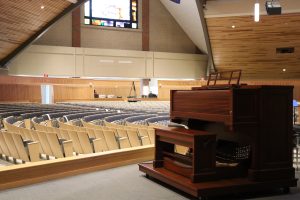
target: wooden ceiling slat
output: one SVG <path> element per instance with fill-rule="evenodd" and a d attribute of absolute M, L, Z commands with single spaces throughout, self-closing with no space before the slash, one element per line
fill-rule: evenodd
<path fill-rule="evenodd" d="M 61 17 L 64 13 L 64 11 L 69 11 L 76 7 L 86 0 L 79 0 L 75 5 L 65 0 L 11 0 L 9 1 L 0 1 L 0 28 L 1 26 L 0 35 L 0 65 L 4 65 L 16 54 L 21 51 L 21 49 L 32 42 L 33 40 L 47 28 L 54 23 L 53 19 L 57 19 Z M 44 9 L 40 9 L 43 4 Z"/>
<path fill-rule="evenodd" d="M 217 70 L 243 69 L 243 73 L 242 78 L 249 79 L 271 79 L 300 78 L 300 42 L 299 38 L 300 32 L 300 14 L 283 14 L 285 15 L 267 16 L 261 16 L 261 20 L 258 24 L 253 21 L 253 16 L 240 16 L 230 17 L 206 18 L 214 60 Z M 291 54 L 277 54 L 275 49 L 279 47 L 295 47 L 295 52 Z M 236 25 L 233 30 L 232 25 Z M 286 68 L 285 72 L 281 71 Z"/>

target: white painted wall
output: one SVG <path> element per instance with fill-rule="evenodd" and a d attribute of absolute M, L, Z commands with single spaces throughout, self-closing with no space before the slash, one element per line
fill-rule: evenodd
<path fill-rule="evenodd" d="M 153 51 L 171 52 L 184 53 L 195 53 L 196 47 L 192 40 L 188 37 L 172 16 L 165 8 L 159 0 L 150 0 L 150 20 L 150 50 Z M 127 29 L 108 27 L 101 27 L 88 25 L 84 25 L 83 16 L 84 12 L 83 5 L 81 8 L 81 17 L 82 21 L 81 28 L 81 46 L 87 48 L 115 49 L 130 50 L 142 50 L 142 0 L 139 0 L 139 10 L 138 14 L 139 22 L 139 29 Z M 72 16 L 69 14 L 52 27 L 40 38 L 34 43 L 39 45 L 64 46 L 72 47 Z"/>
<path fill-rule="evenodd" d="M 40 45 L 44 45 L 63 46 L 72 46 L 72 15 L 70 14 L 68 14 L 65 16 L 60 20 L 43 35 L 35 42 L 35 44 Z"/>
<path fill-rule="evenodd" d="M 202 52 L 207 54 L 207 46 L 206 46 L 204 34 L 198 10 L 196 3 L 197 0 L 181 0 L 180 4 L 175 3 L 169 0 L 160 0 L 162 3 L 167 9 L 185 32 L 194 43 Z"/>
<path fill-rule="evenodd" d="M 135 78 L 157 78 L 198 79 L 201 77 L 205 76 L 207 63 L 207 56 L 196 54 L 172 53 L 140 51 L 127 50 L 105 49 L 83 48 L 48 46 L 43 46 L 33 45 L 18 56 L 9 66 L 9 75 L 16 75 L 43 76 L 43 74 L 47 74 L 51 76 L 78 77 L 112 77 Z"/>
<path fill-rule="evenodd" d="M 149 30 L 149 35 L 150 51 L 170 52 L 185 53 L 195 53 L 196 49 L 196 46 L 192 40 L 187 35 L 182 27 L 178 23 L 165 7 L 160 0 L 149 0 L 150 7 L 150 11 L 149 15 L 150 19 L 149 21 L 150 25 Z"/>

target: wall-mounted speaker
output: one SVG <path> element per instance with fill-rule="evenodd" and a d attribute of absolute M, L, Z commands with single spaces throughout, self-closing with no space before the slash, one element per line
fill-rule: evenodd
<path fill-rule="evenodd" d="M 266 7 L 267 14 L 270 15 L 280 15 L 282 10 L 280 3 L 277 1 L 269 0 L 271 1 L 266 1 L 265 7 Z"/>

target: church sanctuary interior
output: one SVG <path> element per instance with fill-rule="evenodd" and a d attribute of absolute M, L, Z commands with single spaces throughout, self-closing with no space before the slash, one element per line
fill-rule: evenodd
<path fill-rule="evenodd" d="M 300 109 L 300 1 L 292 0 L 0 0 L 0 199 L 79 200 L 83 199 L 96 200 L 102 199 L 115 200 L 185 200 L 189 199 L 214 200 L 218 199 L 231 200 L 251 199 L 264 200 L 300 199 Z"/>

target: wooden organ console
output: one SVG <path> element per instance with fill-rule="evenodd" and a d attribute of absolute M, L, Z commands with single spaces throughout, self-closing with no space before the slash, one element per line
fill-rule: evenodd
<path fill-rule="evenodd" d="M 292 158 L 292 114 L 293 86 L 267 86 L 230 85 L 226 86 L 208 86 L 186 90 L 175 90 L 171 91 L 170 113 L 171 121 L 186 125 L 189 129 L 169 127 L 155 129 L 156 146 L 155 151 L 155 159 L 153 163 L 140 163 L 138 168 L 148 176 L 155 178 L 189 194 L 196 197 L 202 197 L 227 194 L 239 192 L 246 192 L 277 188 L 282 188 L 286 191 L 297 185 Z M 175 145 L 185 146 L 190 150 L 185 154 L 175 153 Z M 233 159 L 226 160 L 222 156 L 222 151 L 226 153 L 226 147 Z M 238 154 L 247 155 L 242 159 L 234 159 L 239 158 Z"/>

